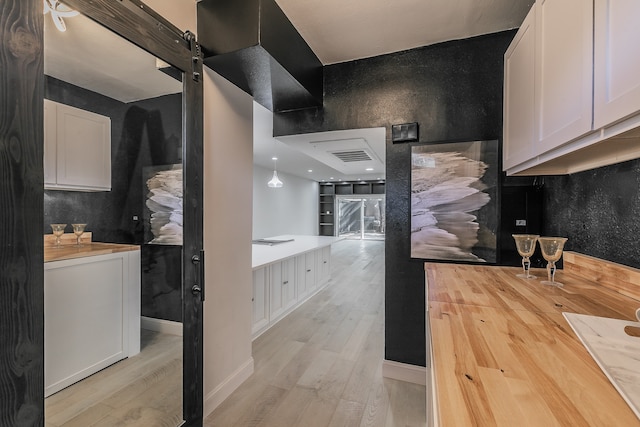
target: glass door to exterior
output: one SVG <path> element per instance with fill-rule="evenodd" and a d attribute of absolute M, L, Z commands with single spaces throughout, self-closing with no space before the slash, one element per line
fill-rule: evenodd
<path fill-rule="evenodd" d="M 385 220 L 384 216 L 385 208 L 385 200 L 384 196 L 357 197 L 350 196 L 346 197 L 338 197 L 337 201 L 338 207 L 338 236 L 353 239 L 384 239 L 385 229 Z"/>

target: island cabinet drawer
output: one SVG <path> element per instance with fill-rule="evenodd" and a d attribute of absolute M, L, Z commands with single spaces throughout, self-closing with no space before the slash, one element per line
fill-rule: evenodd
<path fill-rule="evenodd" d="M 45 396 L 50 395 L 122 359 L 139 352 L 140 260 L 139 251 L 133 251 L 45 263 L 44 273 L 45 349 Z"/>
<path fill-rule="evenodd" d="M 296 304 L 296 281 L 295 258 L 289 258 L 271 266 L 270 307 L 270 320 L 274 321 L 287 312 Z"/>
<path fill-rule="evenodd" d="M 252 316 L 252 335 L 255 337 L 265 330 L 269 324 L 269 274 L 268 276 L 269 267 L 264 267 L 253 270 L 253 277 Z"/>
<path fill-rule="evenodd" d="M 256 338 L 296 308 L 318 292 L 329 283 L 331 272 L 330 266 L 331 246 L 326 246 L 293 255 L 253 269 L 252 324 L 252 338 Z"/>

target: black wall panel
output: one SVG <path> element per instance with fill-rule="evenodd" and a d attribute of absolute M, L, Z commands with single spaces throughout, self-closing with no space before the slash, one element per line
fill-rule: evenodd
<path fill-rule="evenodd" d="M 82 192 L 51 190 L 45 191 L 44 204 L 44 233 L 51 233 L 50 223 L 62 223 L 85 222 L 95 241 L 141 244 L 144 238 L 143 217 L 144 198 L 142 176 L 143 167 L 150 166 L 180 163 L 181 135 L 182 131 L 181 94 L 168 95 L 126 104 L 121 102 L 50 77 L 46 77 L 45 98 L 107 116 L 111 118 L 112 155 L 112 192 Z M 135 214 L 139 217 L 138 222 L 132 219 Z"/>
<path fill-rule="evenodd" d="M 502 117 L 503 55 L 515 32 L 508 31 L 490 35 L 447 43 L 366 59 L 326 66 L 324 72 L 324 107 L 274 114 L 274 132 L 275 136 L 334 130 L 383 126 L 387 128 L 386 155 L 387 232 L 386 236 L 385 277 L 386 320 L 385 359 L 417 365 L 425 365 L 425 319 L 423 263 L 409 258 L 409 234 L 410 144 L 391 144 L 391 124 L 418 122 L 420 127 L 420 142 L 502 139 Z"/>
<path fill-rule="evenodd" d="M 570 250 L 634 267 L 640 269 L 640 221 L 640 160 L 635 160 L 570 175 L 544 178 L 545 191 L 544 232 L 548 235 L 569 237 L 564 249 Z"/>

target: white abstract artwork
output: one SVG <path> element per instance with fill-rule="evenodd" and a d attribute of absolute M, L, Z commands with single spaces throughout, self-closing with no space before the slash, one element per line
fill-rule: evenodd
<path fill-rule="evenodd" d="M 496 261 L 496 238 L 498 221 L 496 210 L 497 156 L 497 141 L 475 141 L 455 143 L 412 146 L 411 187 L 411 258 L 485 263 Z"/>
<path fill-rule="evenodd" d="M 148 173 L 149 178 L 145 182 L 148 191 L 145 204 L 147 209 L 148 221 L 152 238 L 147 242 L 153 244 L 182 245 L 183 239 L 183 186 L 182 165 L 173 165 Z"/>

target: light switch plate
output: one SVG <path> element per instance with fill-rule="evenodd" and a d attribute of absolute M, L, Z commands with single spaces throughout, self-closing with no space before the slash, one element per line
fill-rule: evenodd
<path fill-rule="evenodd" d="M 516 220 L 516 226 L 526 226 L 526 220 L 522 219 L 518 219 L 520 220 Z"/>

